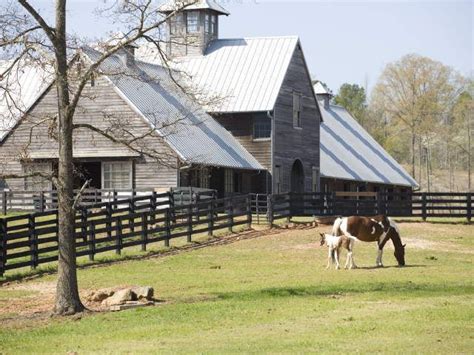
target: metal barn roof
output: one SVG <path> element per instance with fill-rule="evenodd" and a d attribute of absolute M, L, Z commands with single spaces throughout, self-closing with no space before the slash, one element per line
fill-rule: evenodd
<path fill-rule="evenodd" d="M 126 73 L 117 75 L 108 75 L 118 91 L 160 134 L 182 159 L 187 163 L 226 167 L 243 169 L 264 170 L 258 161 L 237 141 L 235 137 L 209 115 L 196 103 L 187 96 L 171 79 L 167 69 L 157 65 L 135 61 L 135 65 L 125 66 L 122 60 L 117 54 L 108 59 L 100 66 L 100 70 L 105 73 Z M 93 62 L 101 53 L 89 48 L 85 52 Z"/>
<path fill-rule="evenodd" d="M 0 82 L 0 143 L 17 123 L 20 118 L 37 100 L 52 81 L 50 70 L 41 67 L 29 65 L 20 60 Z M 0 61 L 0 75 L 11 66 L 13 62 L 7 61 Z M 5 88 L 9 89 L 6 92 Z"/>
<path fill-rule="evenodd" d="M 219 13 L 226 15 L 230 15 L 230 13 L 219 4 L 215 1 L 211 0 L 171 0 L 159 7 L 159 11 L 163 13 L 170 13 L 181 9 L 188 10 L 197 10 L 206 9 L 213 10 Z M 187 6 L 186 4 L 191 4 Z"/>
<path fill-rule="evenodd" d="M 320 107 L 324 121 L 321 125 L 320 140 L 321 166 L 321 176 L 342 179 L 405 186 L 418 187 L 417 183 L 396 160 L 391 157 L 350 114 L 347 110 L 339 106 L 331 105 L 326 109 L 322 103 Z"/>
<path fill-rule="evenodd" d="M 298 37 L 293 36 L 289 37 L 272 37 L 229 39 L 221 39 L 211 42 L 204 55 L 181 57 L 174 60 L 172 65 L 189 77 L 189 81 L 201 95 L 200 101 L 212 102 L 205 107 L 206 111 L 215 113 L 271 111 L 274 106 L 294 52 L 299 42 Z M 152 46 L 144 46 L 137 51 L 137 56 L 148 62 L 160 62 L 159 55 L 157 55 Z"/>

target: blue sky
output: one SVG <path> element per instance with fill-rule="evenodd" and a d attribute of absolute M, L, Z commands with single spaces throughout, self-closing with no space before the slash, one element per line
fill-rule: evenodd
<path fill-rule="evenodd" d="M 221 17 L 220 36 L 224 38 L 263 36 L 297 35 L 301 40 L 310 72 L 317 78 L 327 83 L 335 93 L 343 82 L 355 83 L 372 87 L 386 64 L 399 58 L 408 53 L 416 53 L 430 57 L 453 67 L 466 76 L 473 72 L 474 49 L 473 34 L 474 1 L 383 1 L 344 1 L 226 0 L 219 2 L 232 13 L 230 17 Z M 98 5 L 103 4 L 103 0 L 69 0 L 69 30 L 91 37 L 101 36 L 111 25 L 105 21 L 94 17 L 93 10 Z M 53 1 L 33 0 L 32 2 L 47 10 Z"/>

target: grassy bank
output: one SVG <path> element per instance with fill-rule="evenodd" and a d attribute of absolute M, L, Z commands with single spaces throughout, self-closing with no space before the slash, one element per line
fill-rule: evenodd
<path fill-rule="evenodd" d="M 397 268 L 390 249 L 385 255 L 386 269 L 374 269 L 375 245 L 358 243 L 355 252 L 356 260 L 361 269 L 349 271 L 325 270 L 326 250 L 318 246 L 317 232 L 328 229 L 293 230 L 257 239 L 241 241 L 230 245 L 204 249 L 170 257 L 129 262 L 79 271 L 79 281 L 82 290 L 124 285 L 150 285 L 155 286 L 157 297 L 167 302 L 157 307 L 122 312 L 88 315 L 79 320 L 36 317 L 24 310 L 43 297 L 44 310 L 48 309 L 53 296 L 44 290 L 54 289 L 54 276 L 46 276 L 38 280 L 0 288 L 0 308 L 6 308 L 15 299 L 21 307 L 0 314 L 0 353 L 64 353 L 70 351 L 80 353 L 211 352 L 346 352 L 471 353 L 474 346 L 473 329 L 473 259 L 474 233 L 472 226 L 436 224 L 401 224 L 402 234 L 407 245 L 407 268 Z"/>

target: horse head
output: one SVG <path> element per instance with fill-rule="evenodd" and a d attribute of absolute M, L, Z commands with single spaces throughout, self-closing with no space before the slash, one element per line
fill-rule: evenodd
<path fill-rule="evenodd" d="M 405 244 L 398 247 L 395 247 L 395 250 L 394 255 L 397 261 L 399 266 L 405 266 L 405 248 L 406 244 Z"/>
<path fill-rule="evenodd" d="M 325 235 L 324 233 L 320 233 L 320 238 L 321 236 L 320 242 L 320 246 L 323 246 L 325 243 Z"/>

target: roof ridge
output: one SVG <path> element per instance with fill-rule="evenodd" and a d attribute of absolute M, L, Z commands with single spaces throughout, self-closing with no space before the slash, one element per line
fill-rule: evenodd
<path fill-rule="evenodd" d="M 246 40 L 263 39 L 298 39 L 299 41 L 299 36 L 297 35 L 286 35 L 284 36 L 263 36 L 245 37 L 225 38 L 220 38 L 213 40 L 216 41 L 236 40 L 242 40 L 242 39 Z"/>

